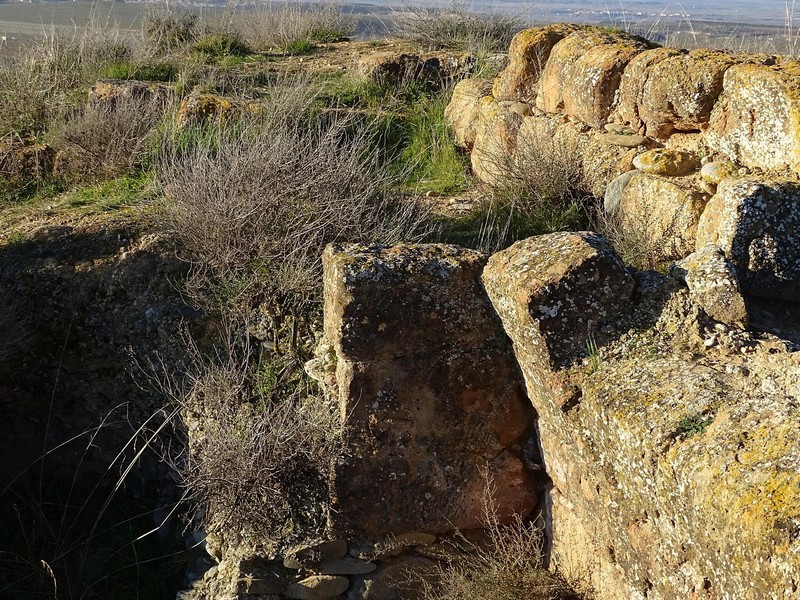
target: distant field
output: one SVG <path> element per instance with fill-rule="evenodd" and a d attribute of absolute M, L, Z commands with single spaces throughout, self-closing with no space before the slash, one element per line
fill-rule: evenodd
<path fill-rule="evenodd" d="M 761 0 L 754 2 L 735 0 L 704 2 L 701 6 L 664 0 L 541 0 L 537 2 L 506 0 L 490 0 L 485 2 L 469 1 L 461 3 L 474 10 L 501 10 L 519 15 L 532 24 L 561 21 L 580 22 L 612 25 L 633 31 L 663 44 L 685 47 L 701 46 L 720 47 L 746 51 L 786 52 L 791 40 L 787 40 L 785 0 Z M 137 30 L 140 26 L 143 15 L 158 5 L 101 1 L 65 1 L 25 2 L 0 0 L 0 35 L 6 39 L 0 43 L 0 55 L 17 47 L 27 39 L 41 34 L 54 26 L 82 28 L 93 14 L 95 21 L 124 30 Z M 400 10 L 404 4 L 380 0 L 345 3 L 346 11 L 360 17 L 359 35 L 365 36 L 384 35 L 391 26 L 393 8 Z M 225 11 L 224 2 L 211 0 L 216 6 L 192 6 L 192 10 L 211 16 Z M 424 6 L 449 5 L 449 0 L 427 0 Z M 409 0 L 407 6 L 415 5 L 414 0 Z"/>

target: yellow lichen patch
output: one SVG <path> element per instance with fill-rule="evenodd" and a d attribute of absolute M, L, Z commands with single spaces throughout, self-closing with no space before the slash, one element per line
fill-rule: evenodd
<path fill-rule="evenodd" d="M 783 423 L 776 426 L 764 424 L 746 433 L 747 438 L 746 447 L 738 453 L 738 461 L 744 465 L 754 465 L 774 462 L 790 456 L 796 455 L 800 447 L 800 433 L 793 424 Z"/>
<path fill-rule="evenodd" d="M 730 516 L 738 520 L 742 529 L 748 536 L 765 543 L 784 541 L 780 545 L 785 553 L 790 543 L 781 532 L 780 526 L 790 520 L 800 518 L 800 473 L 787 471 L 770 470 L 759 474 L 752 478 L 733 502 L 730 511 Z"/>

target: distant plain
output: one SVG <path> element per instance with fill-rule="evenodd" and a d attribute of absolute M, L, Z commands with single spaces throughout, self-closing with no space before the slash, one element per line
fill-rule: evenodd
<path fill-rule="evenodd" d="M 685 3 L 662 0 L 542 0 L 535 2 L 523 0 L 493 0 L 481 2 L 467 0 L 458 4 L 475 11 L 501 11 L 519 16 L 525 22 L 533 25 L 549 22 L 568 22 L 612 25 L 650 38 L 659 43 L 678 46 L 708 46 L 750 51 L 784 52 L 788 40 L 797 37 L 791 0 L 760 0 L 756 2 L 737 0 Z M 0 0 L 0 53 L 55 26 L 81 28 L 92 13 L 104 23 L 121 30 L 138 30 L 145 11 L 154 9 L 159 3 L 137 3 L 55 0 L 36 2 L 22 2 L 14 0 Z M 412 9 L 416 6 L 445 7 L 453 3 L 449 0 L 394 2 L 370 0 L 365 2 L 345 2 L 346 11 L 359 16 L 358 36 L 379 37 L 391 34 L 393 17 L 400 11 Z M 186 7 L 210 17 L 222 14 L 227 10 L 224 0 L 212 0 L 203 2 L 171 3 L 171 6 Z M 246 10 L 253 2 L 234 1 L 227 4 L 237 6 L 237 10 Z M 260 0 L 264 4 L 281 4 L 282 0 Z"/>

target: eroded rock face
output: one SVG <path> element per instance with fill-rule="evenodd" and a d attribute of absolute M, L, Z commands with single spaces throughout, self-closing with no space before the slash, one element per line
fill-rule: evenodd
<path fill-rule="evenodd" d="M 368 538 L 414 531 L 436 532 L 480 526 L 484 518 L 481 501 L 486 487 L 486 473 L 494 480 L 501 519 L 528 514 L 536 502 L 535 490 L 519 456 L 522 446 L 531 435 L 532 417 L 509 345 L 479 281 L 486 257 L 476 252 L 442 244 L 379 248 L 349 245 L 328 247 L 324 255 L 325 283 L 325 336 L 337 354 L 336 377 L 347 451 L 333 466 L 331 530 Z"/>
<path fill-rule="evenodd" d="M 498 101 L 507 100 L 534 103 L 537 95 L 536 85 L 555 45 L 566 36 L 580 29 L 580 26 L 569 24 L 555 24 L 549 26 L 526 29 L 517 33 L 512 40 L 509 49 L 509 63 L 496 79 L 493 88 L 493 95 Z"/>
<path fill-rule="evenodd" d="M 600 128 L 606 123 L 611 113 L 624 68 L 631 59 L 646 48 L 646 44 L 630 36 L 619 34 L 614 35 L 595 32 L 580 31 L 565 38 L 555 45 L 540 78 L 536 104 L 539 109 L 552 113 L 561 113 L 572 116 L 593 127 Z"/>
<path fill-rule="evenodd" d="M 765 180 L 749 177 L 738 179 L 729 178 L 721 182 L 702 215 L 697 230 L 697 248 L 701 249 L 708 244 L 716 244 L 735 267 L 744 291 L 755 296 L 800 302 L 800 183 L 787 180 Z"/>
<path fill-rule="evenodd" d="M 800 62 L 786 61 L 775 65 L 751 64 L 736 65 L 727 70 L 724 79 L 724 90 L 711 115 L 710 128 L 705 137 L 709 146 L 733 161 L 747 167 L 771 170 L 789 169 L 800 174 L 800 82 Z"/>
<path fill-rule="evenodd" d="M 599 599 L 747 598 L 792 596 L 800 576 L 800 542 L 793 532 L 800 519 L 800 428 L 796 427 L 799 357 L 784 353 L 784 361 L 740 355 L 697 361 L 692 354 L 675 351 L 699 329 L 686 291 L 675 292 L 666 284 L 642 280 L 631 310 L 619 306 L 608 296 L 603 302 L 607 318 L 650 311 L 666 302 L 656 327 L 643 332 L 635 328 L 598 351 L 598 359 L 580 364 L 556 360 L 550 349 L 559 347 L 565 337 L 560 329 L 548 326 L 538 298 L 543 288 L 553 295 L 590 295 L 604 283 L 565 276 L 539 276 L 542 246 L 558 246 L 545 235 L 541 242 L 513 247 L 492 257 L 484 275 L 487 290 L 514 345 L 536 413 L 544 462 L 554 485 L 550 495 L 554 560 L 560 567 L 588 573 Z M 582 261 L 569 252 L 552 251 L 565 273 Z M 587 317 L 583 306 L 566 304 L 560 316 L 567 322 Z M 599 268 L 601 279 L 611 289 L 620 278 L 616 267 Z M 616 294 L 625 299 L 630 288 L 622 287 Z M 759 375 L 749 379 L 739 374 L 758 371 Z"/>

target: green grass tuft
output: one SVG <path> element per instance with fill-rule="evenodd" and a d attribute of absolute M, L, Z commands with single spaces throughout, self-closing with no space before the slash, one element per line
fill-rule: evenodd
<path fill-rule="evenodd" d="M 468 173 L 468 159 L 456 146 L 451 132 L 444 119 L 444 111 L 448 103 L 447 95 L 441 95 L 432 99 L 424 99 L 414 105 L 406 121 L 406 143 L 398 158 L 398 166 L 409 170 L 409 185 L 419 191 L 430 191 L 438 195 L 452 194 L 464 191 L 470 186 L 471 179 Z"/>
<path fill-rule="evenodd" d="M 154 63 L 136 64 L 129 61 L 115 62 L 106 67 L 102 73 L 102 78 L 107 79 L 150 81 L 166 82 L 175 80 L 178 71 L 174 64 L 164 62 Z"/>
<path fill-rule="evenodd" d="M 241 57 L 253 53 L 250 48 L 239 34 L 234 32 L 220 32 L 206 35 L 198 39 L 191 47 L 192 52 L 202 55 L 209 60 L 218 59 L 229 56 L 237 56 Z"/>

